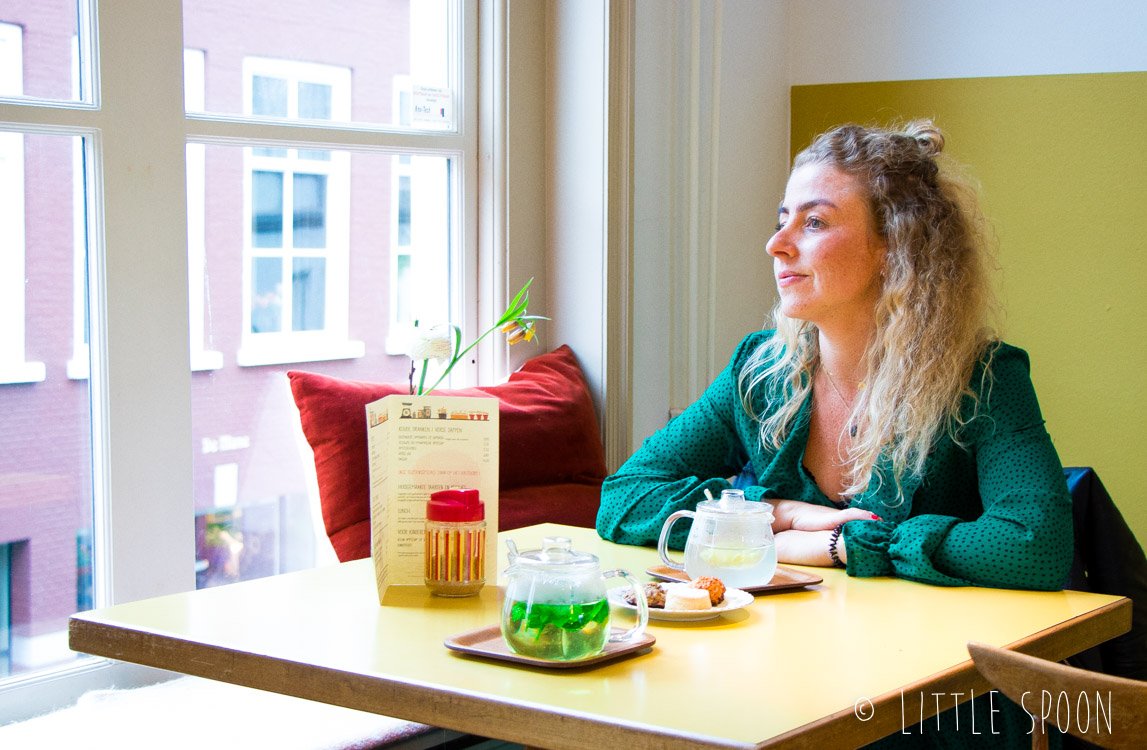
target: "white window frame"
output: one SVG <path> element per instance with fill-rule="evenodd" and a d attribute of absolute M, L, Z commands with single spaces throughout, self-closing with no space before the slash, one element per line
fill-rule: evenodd
<path fill-rule="evenodd" d="M 344 150 L 328 150 L 329 160 L 304 159 L 299 153 L 310 149 L 286 148 L 284 156 L 264 155 L 257 148 L 243 148 L 244 170 L 243 203 L 243 308 L 241 346 L 236 356 L 238 365 L 247 366 L 363 357 L 365 343 L 349 339 L 350 153 Z M 289 278 L 292 259 L 299 257 L 319 257 L 325 260 L 324 328 L 316 331 L 291 331 L 291 284 L 284 284 L 280 316 L 281 332 L 254 333 L 251 324 L 251 284 L 253 262 L 258 257 L 282 258 L 284 277 Z M 348 68 L 297 61 L 250 57 L 243 60 L 243 90 L 245 114 L 252 117 L 254 77 L 259 76 L 286 80 L 287 119 L 294 122 L 298 119 L 298 87 L 301 82 L 329 85 L 331 92 L 331 120 L 341 122 L 351 120 L 351 72 Z M 326 248 L 294 248 L 290 241 L 293 231 L 291 218 L 293 176 L 299 174 L 318 174 L 326 177 Z M 283 175 L 283 242 L 281 248 L 257 248 L 253 246 L 252 220 L 252 178 L 255 171 L 279 172 Z"/>
<path fill-rule="evenodd" d="M 0 385 L 43 381 L 46 376 L 45 363 L 26 361 L 25 274 L 25 243 L 24 206 L 25 202 L 24 139 L 20 133 L 0 131 L 0 215 Z M 0 23 L 0 96 L 20 96 L 23 92 L 23 29 L 13 24 Z"/>
<path fill-rule="evenodd" d="M 117 46 L 101 68 L 98 49 L 92 49 L 87 101 L 62 102 L 0 96 L 0 130 L 83 135 L 87 204 L 87 265 L 92 291 L 89 299 L 92 425 L 92 484 L 95 501 L 94 595 L 98 607 L 194 589 L 193 482 L 191 446 L 190 289 L 187 256 L 187 145 L 275 146 L 384 153 L 403 150 L 453 157 L 458 170 L 453 182 L 456 238 L 450 274 L 477 298 L 477 120 L 477 0 L 450 0 L 450 12 L 461 48 L 449 51 L 458 72 L 453 84 L 457 130 L 421 132 L 374 124 L 322 125 L 184 111 L 183 21 L 180 3 L 98 3 L 80 0 L 81 43 L 86 48 L 96 29 L 139 31 L 99 35 L 104 44 Z M 0 723 L 68 704 L 84 690 L 156 679 L 154 671 L 100 659 L 83 659 L 73 667 L 0 683 Z M 468 298 L 466 306 L 452 299 L 453 318 L 471 339 L 477 329 L 478 301 Z M 458 373 L 471 383 L 479 368 L 467 361 Z"/>

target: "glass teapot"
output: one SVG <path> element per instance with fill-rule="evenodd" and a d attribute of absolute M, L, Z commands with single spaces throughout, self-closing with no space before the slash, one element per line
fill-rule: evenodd
<path fill-rule="evenodd" d="M 738 588 L 762 586 L 771 581 L 777 566 L 777 555 L 771 525 L 773 521 L 772 506 L 767 503 L 747 501 L 742 491 L 730 489 L 722 492 L 720 499 L 704 501 L 697 504 L 696 512 L 685 510 L 675 512 L 667 518 L 659 538 L 658 551 L 663 564 L 675 570 L 683 570 L 693 579 L 703 576 L 719 577 L 727 586 Z M 686 543 L 684 565 L 670 560 L 667 547 L 671 528 L 676 521 L 684 517 L 694 518 Z"/>
<path fill-rule="evenodd" d="M 545 537 L 542 549 L 519 553 L 512 540 L 507 540 L 510 566 L 505 572 L 508 582 L 502 609 L 501 632 L 509 649 L 520 655 L 552 660 L 570 661 L 602 653 L 607 642 L 628 643 L 636 641 L 644 632 L 648 619 L 647 603 L 638 579 L 620 568 L 602 572 L 596 555 L 571 550 L 571 539 L 563 537 Z M 637 613 L 637 623 L 625 633 L 610 635 L 610 608 L 606 593 L 605 580 L 612 577 L 623 577 L 634 590 Z"/>

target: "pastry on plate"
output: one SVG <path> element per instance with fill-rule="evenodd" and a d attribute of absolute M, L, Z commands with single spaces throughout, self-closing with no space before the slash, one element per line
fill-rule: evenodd
<path fill-rule="evenodd" d="M 669 587 L 665 595 L 665 611 L 703 611 L 711 608 L 710 595 L 706 589 L 679 585 Z"/>
<path fill-rule="evenodd" d="M 720 604 L 724 598 L 726 587 L 720 579 L 710 576 L 702 576 L 690 582 L 691 587 L 703 589 L 707 591 L 709 595 L 711 605 L 716 606 Z"/>
<path fill-rule="evenodd" d="M 645 584 L 643 591 L 648 606 L 652 608 L 661 608 L 665 607 L 666 594 L 661 584 L 654 582 Z M 631 605 L 636 605 L 633 590 L 627 590 L 624 596 L 625 601 Z"/>

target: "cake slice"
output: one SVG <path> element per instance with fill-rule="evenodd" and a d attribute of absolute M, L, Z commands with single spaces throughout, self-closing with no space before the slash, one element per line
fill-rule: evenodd
<path fill-rule="evenodd" d="M 665 610 L 669 611 L 676 610 L 686 610 L 690 611 L 699 610 L 707 610 L 711 608 L 709 592 L 703 589 L 692 588 L 684 586 L 667 587 L 665 598 Z"/>

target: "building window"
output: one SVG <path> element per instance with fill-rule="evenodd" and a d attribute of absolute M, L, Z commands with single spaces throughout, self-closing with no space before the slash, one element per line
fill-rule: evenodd
<path fill-rule="evenodd" d="M 25 200 L 24 137 L 19 132 L 0 132 L 0 204 L 0 385 L 44 381 L 46 372 L 43 362 L 26 361 L 26 345 Z M 17 97 L 23 95 L 23 44 L 21 27 L 10 23 L 0 23 L 0 96 Z"/>
<path fill-rule="evenodd" d="M 189 310 L 190 361 L 192 371 L 214 370 L 223 367 L 223 354 L 210 345 L 205 335 L 206 324 L 205 315 L 209 291 L 206 285 L 206 151 L 203 143 L 187 143 L 186 151 L 188 276 Z M 205 81 L 206 55 L 203 49 L 184 49 L 184 109 L 190 113 L 204 112 L 205 108 Z"/>
<path fill-rule="evenodd" d="M 404 152 L 391 158 L 391 168 L 389 258 L 390 262 L 389 325 L 386 347 L 388 353 L 399 355 L 405 353 L 415 324 L 432 325 L 447 322 L 441 313 L 449 308 L 446 285 L 441 282 L 450 272 L 442 261 L 449 253 L 450 235 L 440 230 L 449 225 L 450 162 Z M 394 123 L 402 127 L 410 127 L 414 99 L 410 75 L 394 77 L 392 105 Z"/>
<path fill-rule="evenodd" d="M 244 196 L 245 223 L 244 244 L 244 311 L 242 344 L 236 362 L 246 366 L 361 357 L 366 352 L 362 342 L 348 339 L 348 282 L 350 204 L 350 154 L 345 151 L 274 147 L 249 147 L 243 150 L 247 185 Z M 326 122 L 350 120 L 351 76 L 350 68 L 250 57 L 244 61 L 244 81 L 250 116 Z"/>

